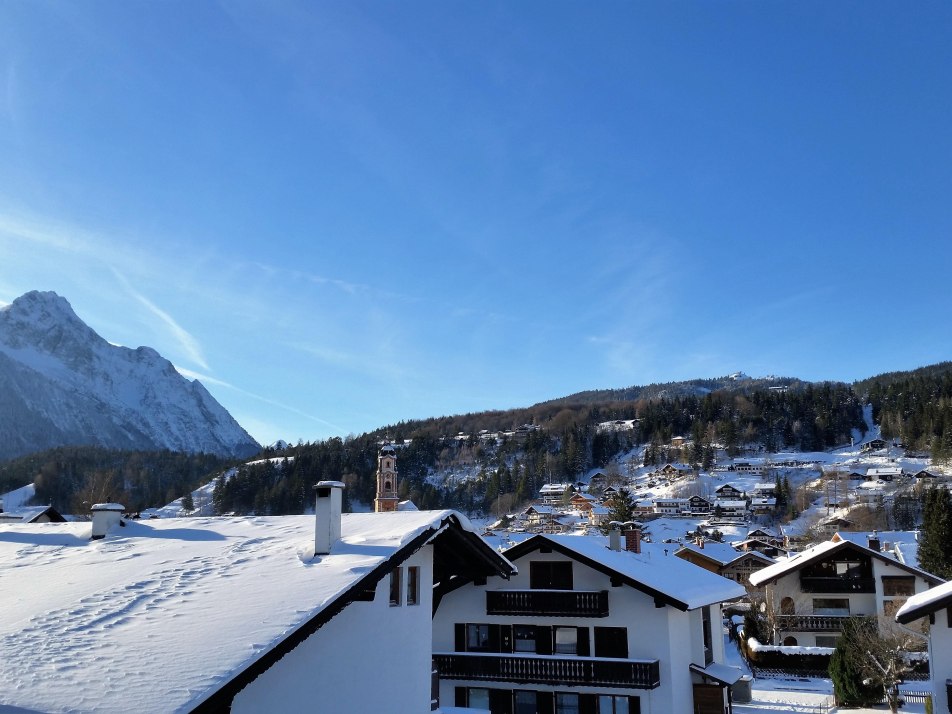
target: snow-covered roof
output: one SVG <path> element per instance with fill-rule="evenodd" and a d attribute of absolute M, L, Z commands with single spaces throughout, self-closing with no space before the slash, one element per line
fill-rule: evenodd
<path fill-rule="evenodd" d="M 739 584 L 696 566 L 675 556 L 670 548 L 665 548 L 660 544 L 641 542 L 642 552 L 638 554 L 624 550 L 615 552 L 607 547 L 607 536 L 538 535 L 502 553 L 514 563 L 522 556 L 539 548 L 548 540 L 558 550 L 600 571 L 619 575 L 626 584 L 657 597 L 680 610 L 689 610 L 712 604 L 741 598 L 747 594 L 746 589 Z"/>
<path fill-rule="evenodd" d="M 687 543 L 678 550 L 676 554 L 679 555 L 683 552 L 689 551 L 697 554 L 723 566 L 748 554 L 749 553 L 739 552 L 732 547 L 730 543 L 712 542 L 705 542 L 702 547 L 694 543 Z"/>
<path fill-rule="evenodd" d="M 158 703 L 162 711 L 189 711 L 260 658 L 269 656 L 291 633 L 347 602 L 349 591 L 393 558 L 404 557 L 414 543 L 434 537 L 445 526 L 479 542 L 468 519 L 452 511 L 412 511 L 381 514 L 359 513 L 342 515 L 342 535 L 328 555 L 314 556 L 315 516 L 166 519 L 128 522 L 100 540 L 90 540 L 90 523 L 0 525 L 0 704 L 50 712 L 79 711 L 128 712 L 131 701 Z"/>
<path fill-rule="evenodd" d="M 750 576 L 751 585 L 758 586 L 772 582 L 787 574 L 819 560 L 839 550 L 852 549 L 861 551 L 875 558 L 918 576 L 931 583 L 942 582 L 939 578 L 925 571 L 901 562 L 890 555 L 869 548 L 862 544 L 840 539 L 827 541 L 807 549 L 775 564 L 758 571 Z"/>
<path fill-rule="evenodd" d="M 896 613 L 896 619 L 899 623 L 906 624 L 915 620 L 952 605 L 952 580 L 936 586 L 910 597 Z"/>

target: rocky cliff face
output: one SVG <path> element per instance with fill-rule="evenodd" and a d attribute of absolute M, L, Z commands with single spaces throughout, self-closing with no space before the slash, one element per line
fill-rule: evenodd
<path fill-rule="evenodd" d="M 32 292 L 25 294 L 0 311 L 0 460 L 63 445 L 95 445 L 119 449 L 165 449 L 243 457 L 258 452 L 259 446 L 197 380 L 191 381 L 179 374 L 169 362 L 148 346 L 132 349 L 111 345 L 78 318 L 67 301 L 53 292 Z"/>

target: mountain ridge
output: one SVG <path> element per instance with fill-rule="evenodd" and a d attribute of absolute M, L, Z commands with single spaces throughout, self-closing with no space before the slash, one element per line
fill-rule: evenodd
<path fill-rule="evenodd" d="M 93 445 L 119 449 L 163 449 L 243 457 L 256 453 L 261 447 L 197 380 L 188 380 L 166 359 L 150 347 L 127 348 L 110 344 L 77 316 L 66 299 L 53 292 L 30 291 L 0 310 L 0 460 L 63 445 Z"/>

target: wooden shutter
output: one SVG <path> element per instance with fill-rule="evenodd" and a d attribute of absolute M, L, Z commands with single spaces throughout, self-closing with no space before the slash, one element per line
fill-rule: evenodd
<path fill-rule="evenodd" d="M 547 655 L 552 654 L 553 648 L 553 632 L 551 627 L 547 626 L 536 626 L 536 653 L 542 655 Z"/>
<path fill-rule="evenodd" d="M 490 703 L 490 707 L 492 714 L 512 714 L 513 705 L 512 690 L 496 689 L 489 689 Z"/>
<path fill-rule="evenodd" d="M 464 623 L 455 623 L 455 651 L 460 652 L 466 651 L 466 628 Z"/>
<path fill-rule="evenodd" d="M 576 654 L 579 656 L 590 656 L 589 627 L 577 627 L 577 647 Z"/>

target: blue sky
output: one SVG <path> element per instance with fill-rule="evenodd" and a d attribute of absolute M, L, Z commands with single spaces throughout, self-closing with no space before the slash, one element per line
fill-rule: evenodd
<path fill-rule="evenodd" d="M 946 2 L 405 2 L 111 2 L 0 2 L 0 303 L 33 289 L 56 290 L 106 339 L 127 346 L 150 345 L 202 382 L 262 443 L 358 433 L 404 419 L 521 406 L 583 390 L 744 372 L 848 381 L 952 358 L 950 268 L 952 264 L 952 5 Z"/>

